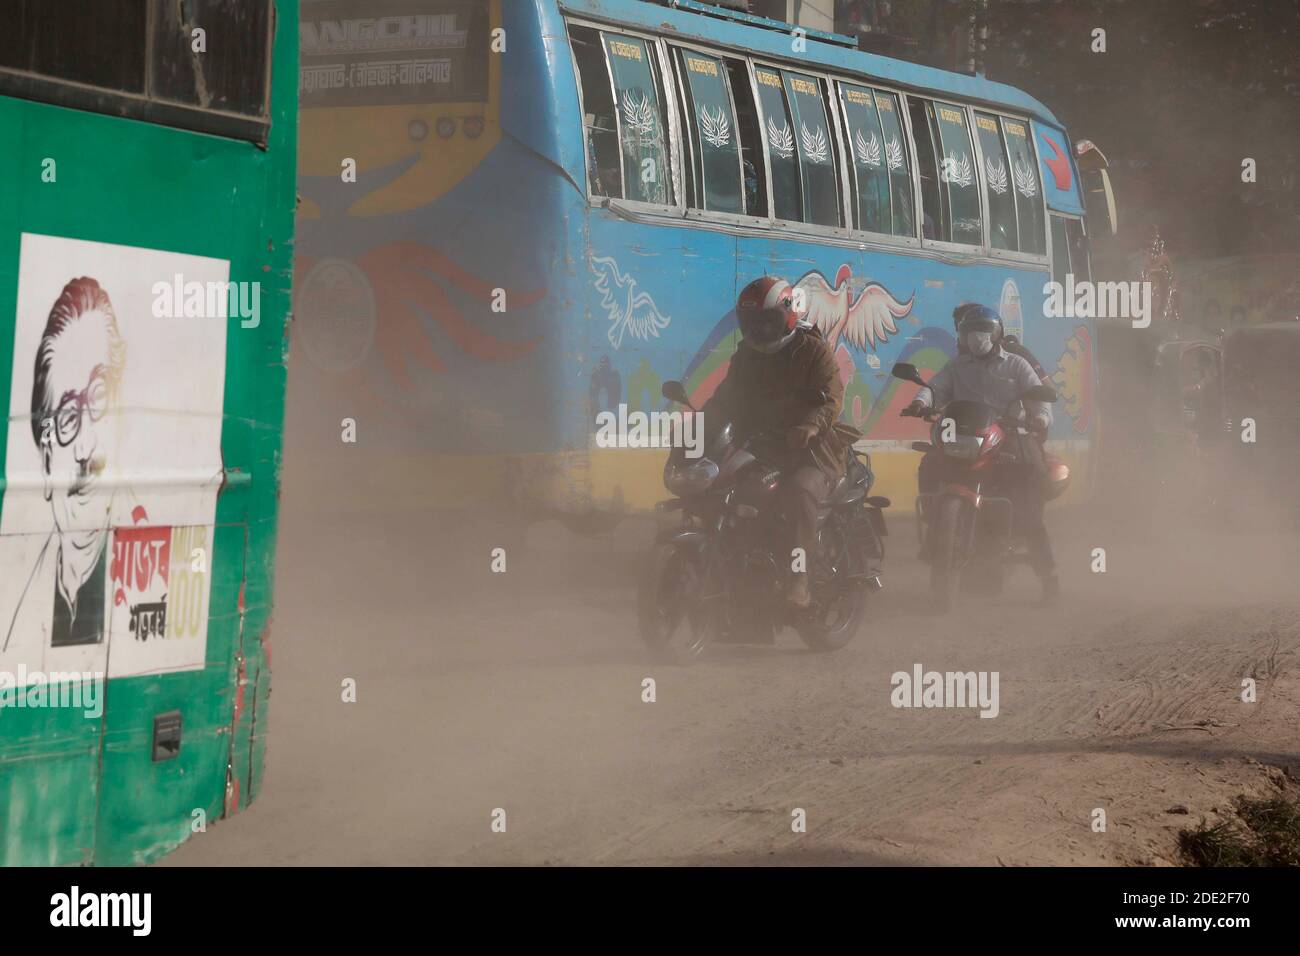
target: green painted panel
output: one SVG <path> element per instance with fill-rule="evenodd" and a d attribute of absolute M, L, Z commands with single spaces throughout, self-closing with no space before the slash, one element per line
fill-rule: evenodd
<path fill-rule="evenodd" d="M 76 709 L 0 707 L 0 864 L 127 864 L 151 861 L 189 836 L 198 809 L 211 822 L 246 805 L 260 785 L 270 670 L 264 647 L 272 609 L 295 204 L 298 0 L 278 0 L 271 100 L 272 125 L 267 147 L 101 115 L 0 97 L 0 300 L 0 402 L 8 403 L 13 383 L 23 233 L 228 261 L 230 282 L 260 283 L 260 324 L 245 328 L 240 319 L 174 318 L 175 322 L 226 321 L 219 452 L 227 475 L 204 538 L 170 537 L 172 548 L 202 540 L 207 566 L 206 642 L 200 663 L 108 680 L 102 716 L 90 719 Z M 9 510 L 38 499 L 8 459 L 9 435 L 0 431 L 0 530 Z M 153 761 L 154 718 L 172 710 L 182 713 L 181 750 L 173 759 Z M 108 632 L 119 635 L 139 606 L 126 601 L 105 610 Z M 175 621 L 183 582 L 173 553 L 169 614 Z M 116 637 L 106 643 L 109 672 L 128 650 Z M 171 447 L 158 447 L 153 465 L 164 471 L 174 461 Z M 42 181 L 46 158 L 56 161 L 56 181 Z M 137 369 L 150 350 L 129 342 Z M 198 481 L 177 464 L 178 483 Z M 9 547 L 20 535 L 4 534 L 0 544 Z M 28 430 L 22 418 L 7 427 Z M 18 692 L 0 692 L 0 704 Z"/>
<path fill-rule="evenodd" d="M 65 865 L 91 862 L 94 844 L 102 718 L 87 717 L 84 711 L 68 708 L 19 709 L 16 705 L 19 691 L 12 688 L 0 693 L 0 823 L 0 865 Z"/>

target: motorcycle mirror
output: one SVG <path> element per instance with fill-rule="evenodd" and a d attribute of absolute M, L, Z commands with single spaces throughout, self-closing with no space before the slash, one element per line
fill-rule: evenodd
<path fill-rule="evenodd" d="M 1058 398 L 1057 392 L 1049 386 L 1041 384 L 1030 388 L 1022 395 L 1022 399 L 1026 399 L 1050 404 L 1056 402 Z"/>
<path fill-rule="evenodd" d="M 694 410 L 691 404 L 687 393 L 682 383 L 674 380 L 670 380 L 664 382 L 661 388 L 661 393 L 664 398 L 686 406 Z"/>
<path fill-rule="evenodd" d="M 891 375 L 896 378 L 911 382 L 924 387 L 926 384 L 915 365 L 908 363 L 895 363 L 891 370 Z"/>

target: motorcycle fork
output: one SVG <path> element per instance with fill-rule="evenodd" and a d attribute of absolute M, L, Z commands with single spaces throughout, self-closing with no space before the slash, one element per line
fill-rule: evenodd
<path fill-rule="evenodd" d="M 954 495 L 964 500 L 971 507 L 962 510 L 966 517 L 965 526 L 962 530 L 961 555 L 961 562 L 964 567 L 974 553 L 982 499 L 982 483 L 976 483 L 973 489 L 949 482 L 941 492 L 918 494 L 916 500 L 916 507 L 919 543 L 923 553 L 928 556 L 932 550 L 932 542 L 929 540 L 933 522 L 926 513 L 934 507 L 941 498 Z M 960 488 L 962 491 L 953 491 L 952 488 Z"/>
<path fill-rule="evenodd" d="M 965 526 L 962 530 L 962 541 L 959 567 L 965 568 L 970 562 L 975 553 L 976 540 L 980 518 L 980 504 L 979 487 L 977 484 L 974 499 L 964 495 L 960 496 L 965 500 L 967 507 L 962 509 L 960 513 L 964 518 Z"/>

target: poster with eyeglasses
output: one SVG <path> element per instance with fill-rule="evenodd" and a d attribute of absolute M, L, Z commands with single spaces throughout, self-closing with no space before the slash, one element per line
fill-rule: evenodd
<path fill-rule="evenodd" d="M 228 261 L 164 251 L 44 235 L 21 235 L 3 495 L 0 501 L 0 671 L 31 684 L 57 673 L 127 676 L 202 668 L 205 658 L 216 498 L 222 475 L 221 445 L 227 326 Z"/>

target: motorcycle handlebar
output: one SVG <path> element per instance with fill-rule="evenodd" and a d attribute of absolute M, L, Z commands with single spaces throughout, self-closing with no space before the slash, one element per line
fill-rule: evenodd
<path fill-rule="evenodd" d="M 939 413 L 934 409 L 927 407 L 922 407 L 912 412 L 910 405 L 903 408 L 899 413 L 901 417 L 912 417 L 921 419 L 930 422 L 937 420 Z"/>
<path fill-rule="evenodd" d="M 901 417 L 911 417 L 918 418 L 931 423 L 938 420 L 942 417 L 942 411 L 927 406 L 912 412 L 910 405 L 903 408 L 899 413 Z M 1004 426 L 1015 427 L 1025 426 L 1030 432 L 1037 434 L 1045 434 L 1045 429 L 1036 422 L 1029 422 L 1021 421 L 1018 417 L 1008 414 L 1004 414 L 998 418 Z"/>

